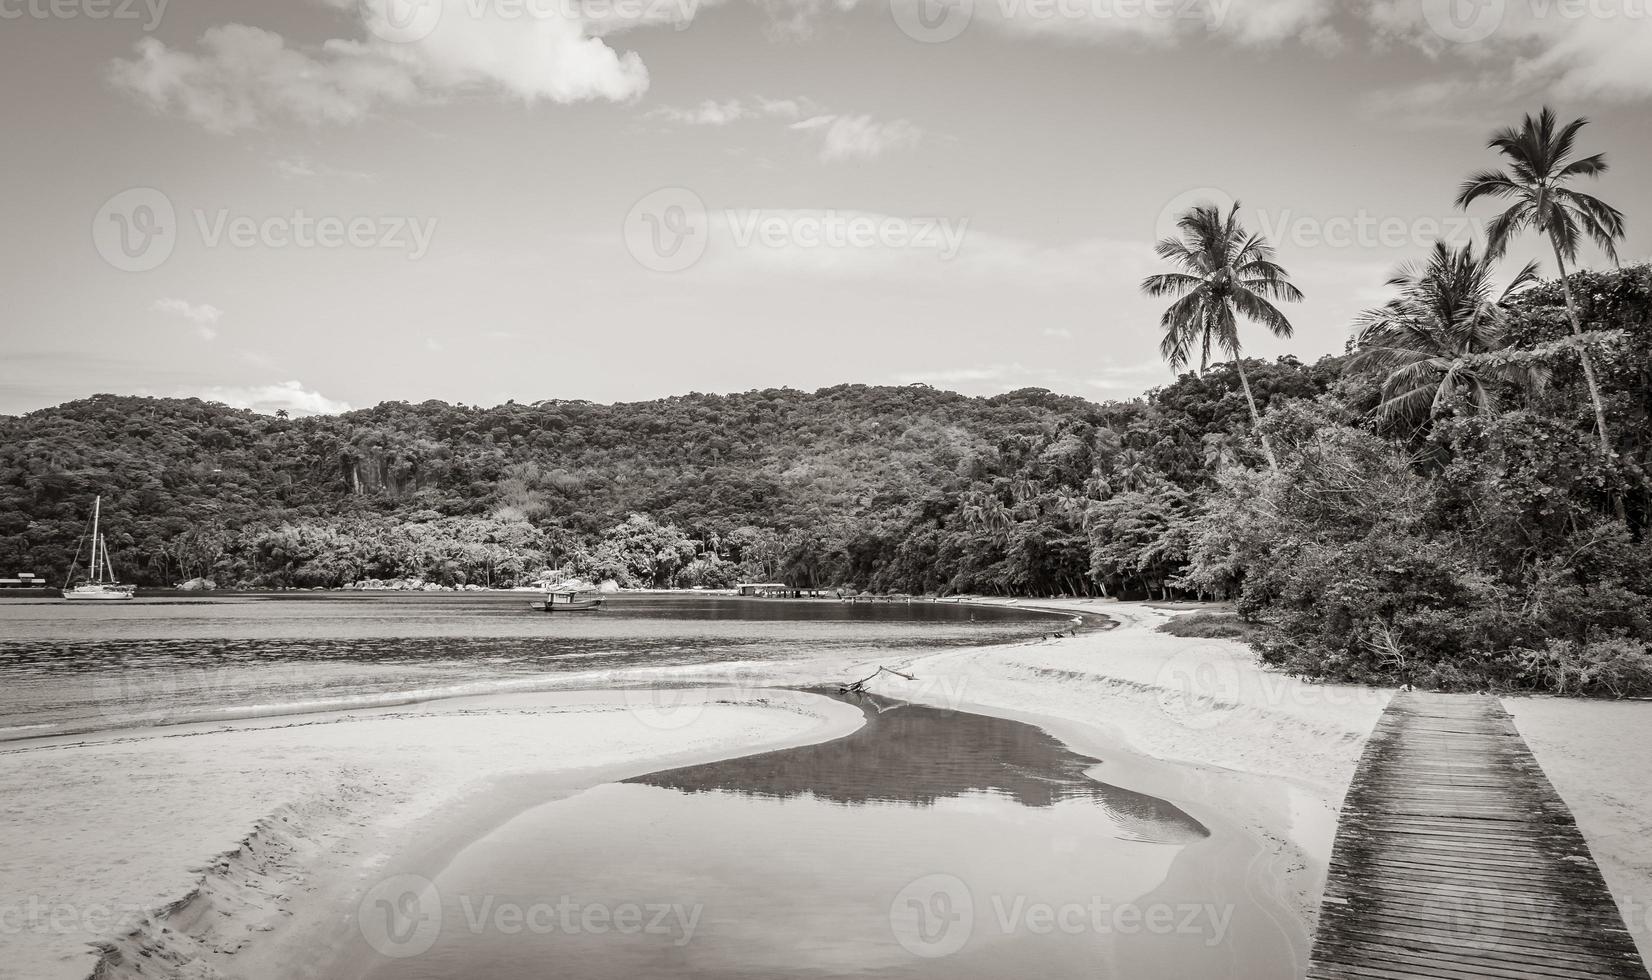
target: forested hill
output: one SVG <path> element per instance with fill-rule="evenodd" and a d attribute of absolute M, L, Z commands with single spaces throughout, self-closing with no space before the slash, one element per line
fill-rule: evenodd
<path fill-rule="evenodd" d="M 101 395 L 0 422 L 0 568 L 60 577 L 67 572 L 93 496 L 104 494 L 111 549 L 124 575 L 149 585 L 202 576 L 245 586 L 338 585 L 369 577 L 421 576 L 436 583 L 508 583 L 547 565 L 565 565 L 637 585 L 725 585 L 744 577 L 915 591 L 1074 592 L 1094 590 L 1082 513 L 1101 473 L 1114 474 L 1124 492 L 1160 473 L 1187 490 L 1208 483 L 1219 463 L 1245 457 L 1245 408 L 1230 371 L 1188 377 L 1144 401 L 1101 405 L 1036 389 L 976 399 L 924 387 L 843 386 L 819 391 L 770 390 L 612 405 L 553 400 L 480 409 L 437 402 L 390 403 L 340 416 L 286 420 L 189 400 Z M 1338 373 L 1333 363 L 1313 369 L 1290 361 L 1251 365 L 1259 397 L 1313 397 Z M 1036 515 L 1045 519 L 1022 534 L 1009 561 L 1001 532 Z"/>
<path fill-rule="evenodd" d="M 1574 337 L 1559 284 L 1545 283 L 1499 300 L 1477 272 L 1465 288 L 1451 277 L 1484 261 L 1440 250 L 1426 277 L 1365 321 L 1346 355 L 1317 362 L 1245 360 L 1261 423 L 1253 422 L 1237 363 L 1219 364 L 1132 401 L 1099 404 L 1035 389 L 976 399 L 921 387 L 762 391 L 608 406 L 552 401 L 485 408 L 397 402 L 339 416 L 286 420 L 193 401 L 102 396 L 0 421 L 0 572 L 28 571 L 60 579 L 69 567 L 94 494 L 102 494 L 116 569 L 144 585 L 207 577 L 229 587 L 337 586 L 372 578 L 419 578 L 435 584 L 513 584 L 547 566 L 631 585 L 721 587 L 743 579 L 914 593 L 1195 595 L 1235 597 L 1264 659 L 1312 677 L 1611 694 L 1652 693 L 1652 269 L 1572 275 L 1580 328 Z"/>

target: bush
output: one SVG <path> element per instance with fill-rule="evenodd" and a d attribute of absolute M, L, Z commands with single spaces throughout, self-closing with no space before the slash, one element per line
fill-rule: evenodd
<path fill-rule="evenodd" d="M 1620 698 L 1652 692 L 1652 653 L 1646 645 L 1626 638 L 1619 637 L 1585 643 L 1568 640 L 1551 641 L 1543 650 L 1519 650 L 1523 685 L 1559 695 L 1590 696 Z"/>
<path fill-rule="evenodd" d="M 1159 626 L 1157 631 L 1180 637 L 1248 641 L 1258 634 L 1258 627 L 1242 620 L 1235 613 L 1205 612 L 1196 612 L 1190 614 L 1178 616 Z"/>

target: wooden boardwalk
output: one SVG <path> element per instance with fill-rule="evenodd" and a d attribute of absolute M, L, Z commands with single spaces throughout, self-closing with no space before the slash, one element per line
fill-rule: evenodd
<path fill-rule="evenodd" d="M 1309 980 L 1411 980 L 1648 978 L 1648 974 L 1575 822 L 1496 698 L 1400 692 L 1379 721 L 1363 755 L 1343 807 L 1308 973 Z"/>

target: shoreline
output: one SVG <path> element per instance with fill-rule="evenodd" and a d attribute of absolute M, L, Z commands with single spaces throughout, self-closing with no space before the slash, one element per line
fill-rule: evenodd
<path fill-rule="evenodd" d="M 199 725 L 109 732 L 96 739 L 44 740 L 0 751 L 0 795 L 11 802 L 6 815 L 18 827 L 54 827 L 53 834 L 15 840 L 0 855 L 0 875 L 9 883 L 2 960 L 31 980 L 136 977 L 135 966 L 202 964 L 201 980 L 264 963 L 260 977 L 288 974 L 280 951 L 310 950 L 302 924 L 323 925 L 357 884 L 396 857 L 438 841 L 457 842 L 547 795 L 677 765 L 712 761 L 840 737 L 862 724 L 859 710 L 822 698 L 775 690 L 757 698 L 744 691 L 708 689 L 657 699 L 649 692 L 579 691 L 448 700 L 407 710 L 374 709 L 239 725 Z"/>
<path fill-rule="evenodd" d="M 297 976 L 293 963 L 318 964 L 316 938 L 354 924 L 354 909 L 371 877 L 409 868 L 438 869 L 458 851 L 516 813 L 606 781 L 842 737 L 860 725 L 860 712 L 837 702 L 757 682 L 718 687 L 716 675 L 688 669 L 635 679 L 664 686 L 496 693 L 311 713 L 32 739 L 0 744 L 0 791 L 26 783 L 38 800 L 8 814 L 26 827 L 32 810 L 83 814 L 43 850 L 0 856 L 0 872 L 31 894 L 19 862 L 30 863 L 36 897 L 58 886 L 69 899 L 45 904 L 81 913 L 81 929 L 5 930 L 24 943 L 8 957 L 34 978 L 127 977 L 123 963 L 217 958 L 243 976 Z M 1007 601 L 974 597 L 948 600 L 1086 619 L 1077 635 L 898 656 L 848 666 L 843 682 L 884 663 L 915 676 L 912 682 L 884 674 L 867 685 L 875 694 L 1030 723 L 1102 762 L 1092 778 L 1174 802 L 1222 833 L 1211 847 L 1178 860 L 1161 892 L 1249 894 L 1269 913 L 1304 969 L 1340 804 L 1369 732 L 1392 691 L 1303 683 L 1258 666 L 1244 643 L 1159 634 L 1157 625 L 1192 608 L 1086 599 Z M 1543 710 L 1544 698 L 1509 703 L 1519 722 L 1548 710 L 1549 734 L 1532 745 L 1569 804 L 1593 791 L 1577 815 L 1621 904 L 1643 893 L 1652 873 L 1633 846 L 1650 821 L 1609 791 L 1579 780 L 1590 769 L 1568 741 L 1593 703 Z M 201 833 L 135 854 L 122 841 L 160 839 L 160 811 L 222 790 L 206 760 L 227 761 L 242 779 L 235 802 L 208 815 Z M 138 773 L 123 773 L 129 747 L 210 745 L 211 751 L 178 748 L 159 763 L 147 754 Z M 171 761 L 153 807 L 143 791 L 107 796 Z M 136 922 L 99 930 L 84 912 L 123 907 Z M 86 754 L 71 771 L 28 765 L 49 753 Z M 288 794 L 298 774 L 312 789 L 301 797 L 274 799 L 251 771 Z M 101 859 L 123 870 L 114 883 L 86 868 Z M 1610 827 L 1618 845 L 1601 854 L 1600 825 Z M 271 872 L 291 887 L 270 888 Z"/>
<path fill-rule="evenodd" d="M 1109 616 L 1116 625 L 1058 641 L 949 651 L 910 660 L 899 668 L 920 678 L 916 684 L 884 676 L 873 686 L 877 693 L 1014 718 L 1036 724 L 1112 763 L 1098 778 L 1122 771 L 1130 774 L 1132 788 L 1164 797 L 1201 816 L 1214 811 L 1253 840 L 1252 857 L 1279 874 L 1285 889 L 1282 898 L 1310 940 L 1342 799 L 1369 733 L 1393 691 L 1384 689 L 1308 684 L 1257 666 L 1249 647 L 1235 641 L 1177 637 L 1156 631 L 1157 625 L 1191 609 L 1100 600 L 1040 600 L 1046 611 Z"/>

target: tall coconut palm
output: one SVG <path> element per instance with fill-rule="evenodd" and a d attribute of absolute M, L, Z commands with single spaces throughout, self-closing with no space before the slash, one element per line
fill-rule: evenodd
<path fill-rule="evenodd" d="M 1382 307 L 1363 313 L 1357 322 L 1357 350 L 1348 363 L 1351 370 L 1374 368 L 1386 371 L 1378 413 L 1384 420 L 1417 425 L 1465 399 L 1472 412 L 1490 412 L 1496 408 L 1496 381 L 1508 381 L 1531 390 L 1542 386 L 1548 374 L 1540 364 L 1497 355 L 1506 349 L 1507 301 L 1538 281 L 1536 262 L 1526 264 L 1500 293 L 1494 286 L 1494 262 L 1486 255 L 1476 253 L 1472 244 L 1456 249 L 1437 241 L 1426 263 L 1404 265 L 1388 283 L 1400 294 Z"/>
<path fill-rule="evenodd" d="M 1506 128 L 1495 133 L 1487 146 L 1504 154 L 1508 170 L 1476 173 L 1462 184 L 1456 206 L 1465 209 L 1484 196 L 1509 201 L 1508 207 L 1487 226 L 1489 257 L 1500 258 L 1513 238 L 1526 229 L 1534 229 L 1549 238 L 1563 290 L 1573 337 L 1582 338 L 1583 330 L 1568 278 L 1567 261 L 1574 261 L 1584 236 L 1596 242 L 1615 263 L 1617 257 L 1615 244 L 1624 234 L 1623 214 L 1603 201 L 1565 186 L 1575 177 L 1598 177 L 1609 169 L 1603 153 L 1573 160 L 1577 133 L 1588 123 L 1582 117 L 1560 127 L 1552 110 L 1545 106 L 1536 118 L 1527 114 L 1520 129 Z M 1609 462 L 1613 450 L 1598 382 L 1590 351 L 1580 343 L 1578 350 L 1595 417 L 1601 455 Z"/>
<path fill-rule="evenodd" d="M 1273 261 L 1274 251 L 1262 236 L 1248 232 L 1239 221 L 1237 201 L 1225 217 L 1215 205 L 1196 205 L 1178 220 L 1179 237 L 1168 237 L 1156 244 L 1156 254 L 1178 267 L 1178 271 L 1147 277 L 1141 288 L 1152 297 L 1177 297 L 1160 320 L 1164 334 L 1160 351 L 1175 371 L 1187 367 L 1196 348 L 1200 353 L 1200 371 L 1208 366 L 1213 347 L 1233 359 L 1270 468 L 1278 470 L 1277 458 L 1261 426 L 1260 415 L 1244 366 L 1238 328 L 1240 316 L 1262 324 L 1278 337 L 1291 337 L 1294 329 L 1273 301 L 1300 302 L 1303 294 L 1290 282 L 1286 271 Z"/>

